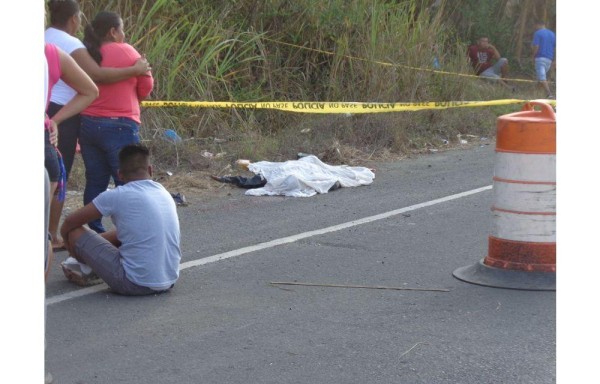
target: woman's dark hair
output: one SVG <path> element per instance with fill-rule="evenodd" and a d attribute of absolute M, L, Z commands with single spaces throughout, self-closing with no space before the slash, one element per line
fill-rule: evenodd
<path fill-rule="evenodd" d="M 102 58 L 100 51 L 100 47 L 103 40 L 112 28 L 118 28 L 120 25 L 120 15 L 116 13 L 107 11 L 101 11 L 96 16 L 91 23 L 91 25 L 85 26 L 83 42 L 93 59 L 100 65 Z"/>
<path fill-rule="evenodd" d="M 50 15 L 50 24 L 57 26 L 65 26 L 70 18 L 80 12 L 80 8 L 78 2 L 75 0 L 49 0 L 47 4 Z"/>

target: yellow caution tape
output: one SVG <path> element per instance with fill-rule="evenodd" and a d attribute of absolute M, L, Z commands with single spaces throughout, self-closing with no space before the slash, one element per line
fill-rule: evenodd
<path fill-rule="evenodd" d="M 184 107 L 207 108 L 230 108 L 255 110 L 260 109 L 267 109 L 301 113 L 324 114 L 353 114 L 380 113 L 458 108 L 494 106 L 527 103 L 529 100 L 511 99 L 478 101 L 439 101 L 433 102 L 395 103 L 349 102 L 313 102 L 305 101 L 267 102 L 226 102 L 194 101 L 145 101 L 141 102 L 142 107 Z M 557 100 L 537 100 L 556 106 Z"/>

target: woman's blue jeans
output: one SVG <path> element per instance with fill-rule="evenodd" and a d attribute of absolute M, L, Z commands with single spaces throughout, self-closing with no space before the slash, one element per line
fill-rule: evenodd
<path fill-rule="evenodd" d="M 112 175 L 115 186 L 124 185 L 118 176 L 119 162 L 118 156 L 121 149 L 126 145 L 139 143 L 139 124 L 131 119 L 122 117 L 110 118 L 81 115 L 81 127 L 79 141 L 81 152 L 85 167 L 86 183 L 84 193 L 84 204 L 88 204 L 101 193 L 107 190 Z M 106 232 L 100 219 L 88 223 L 89 228 L 99 233 Z"/>

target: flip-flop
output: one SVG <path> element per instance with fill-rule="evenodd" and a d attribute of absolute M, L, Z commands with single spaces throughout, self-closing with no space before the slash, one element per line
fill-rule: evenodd
<path fill-rule="evenodd" d="M 63 243 L 59 244 L 52 244 L 53 250 L 53 252 L 57 252 L 66 250 L 66 248 Z"/>
<path fill-rule="evenodd" d="M 61 264 L 62 269 L 65 276 L 69 281 L 79 286 L 84 287 L 95 285 L 99 284 L 103 282 L 103 280 L 94 274 L 90 276 L 84 276 L 81 272 L 73 270 Z"/>

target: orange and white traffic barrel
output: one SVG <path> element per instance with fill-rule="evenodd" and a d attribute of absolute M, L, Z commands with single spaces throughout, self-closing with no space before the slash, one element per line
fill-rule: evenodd
<path fill-rule="evenodd" d="M 523 111 L 502 116 L 497 119 L 496 155 L 493 182 L 494 200 L 492 208 L 493 222 L 492 232 L 488 239 L 488 255 L 477 264 L 457 269 L 453 274 L 461 280 L 482 285 L 518 289 L 555 290 L 556 268 L 556 116 L 551 106 L 542 102 L 530 102 L 524 106 Z M 538 106 L 541 110 L 535 110 L 533 106 Z"/>

